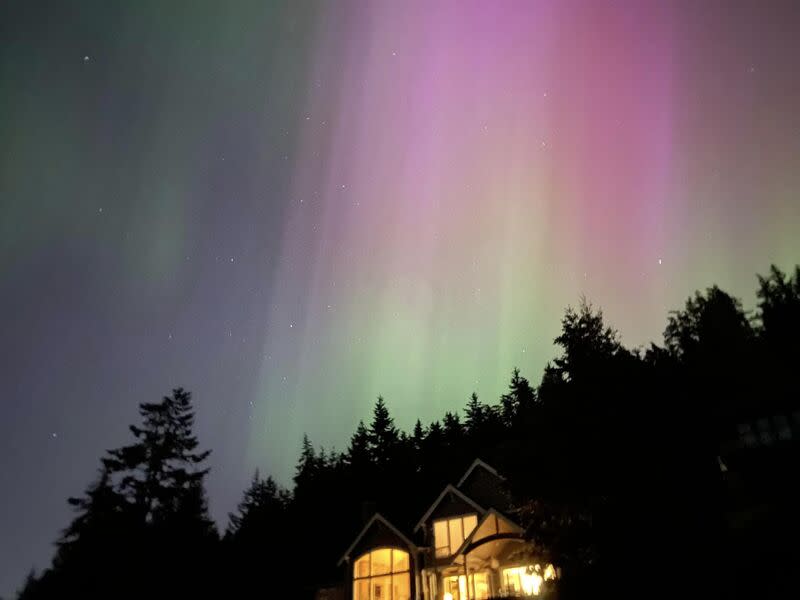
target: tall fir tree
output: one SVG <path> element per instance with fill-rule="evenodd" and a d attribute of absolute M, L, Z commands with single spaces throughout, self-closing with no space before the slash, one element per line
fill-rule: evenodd
<path fill-rule="evenodd" d="M 293 477 L 293 481 L 295 485 L 295 496 L 299 499 L 303 499 L 308 495 L 312 494 L 312 490 L 315 482 L 319 464 L 318 457 L 313 445 L 308 435 L 304 433 L 301 449 L 301 454 L 295 469 L 295 473 Z"/>
<path fill-rule="evenodd" d="M 194 414 L 191 403 L 191 393 L 177 387 L 171 396 L 165 396 L 160 403 L 142 403 L 138 409 L 143 421 L 142 426 L 131 425 L 130 429 L 137 441 L 133 444 L 109 451 L 103 463 L 110 476 L 118 480 L 118 488 L 137 509 L 146 522 L 155 522 L 167 520 L 173 515 L 193 504 L 205 522 L 204 526 L 208 527 L 209 520 L 200 500 L 202 484 L 209 469 L 202 466 L 211 451 L 197 451 L 199 441 L 193 432 Z"/>
<path fill-rule="evenodd" d="M 370 450 L 375 464 L 380 467 L 385 467 L 390 463 L 399 441 L 399 434 L 383 398 L 379 396 L 373 410 L 373 418 L 369 430 L 369 434 Z"/>
<path fill-rule="evenodd" d="M 288 493 L 281 489 L 271 477 L 261 478 L 258 471 L 256 471 L 235 512 L 229 514 L 229 523 L 225 535 L 235 540 L 247 538 L 257 540 L 262 540 L 270 535 L 270 530 L 276 526 L 276 522 L 283 518 L 289 498 Z"/>
<path fill-rule="evenodd" d="M 447 411 L 444 416 L 443 421 L 443 431 L 445 444 L 451 448 L 457 448 L 461 446 L 463 442 L 463 436 L 464 430 L 457 413 L 449 411 Z"/>
<path fill-rule="evenodd" d="M 476 436 L 481 434 L 485 423 L 486 413 L 487 408 L 479 399 L 477 394 L 473 392 L 468 400 L 465 412 L 465 426 L 470 435 Z"/>
<path fill-rule="evenodd" d="M 193 432 L 193 413 L 190 394 L 179 388 L 159 403 L 140 404 L 141 426 L 132 425 L 130 429 L 137 441 L 133 444 L 109 451 L 101 461 L 100 475 L 81 497 L 68 499 L 77 514 L 59 538 L 53 563 L 26 596 L 33 598 L 78 597 L 89 598 L 105 598 L 111 595 L 119 598 L 196 596 L 202 590 L 210 591 L 213 572 L 207 567 L 212 563 L 217 531 L 208 514 L 203 483 L 208 470 L 202 464 L 210 453 L 197 451 L 198 441 Z"/>

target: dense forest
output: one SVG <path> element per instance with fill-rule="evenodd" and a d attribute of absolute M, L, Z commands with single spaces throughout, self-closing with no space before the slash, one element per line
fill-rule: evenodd
<path fill-rule="evenodd" d="M 75 517 L 59 535 L 52 564 L 40 573 L 31 572 L 18 593 L 19 599 L 66 598 L 311 597 L 318 586 L 340 582 L 345 575 L 336 563 L 363 523 L 376 509 L 403 528 L 413 524 L 446 483 L 452 482 L 478 456 L 505 474 L 517 501 L 515 516 L 544 555 L 562 567 L 561 597 L 586 597 L 597 590 L 638 596 L 666 592 L 699 597 L 736 597 L 779 589 L 797 563 L 797 497 L 790 484 L 797 476 L 796 454 L 758 455 L 762 492 L 770 480 L 789 481 L 789 485 L 766 493 L 771 521 L 781 539 L 733 525 L 729 475 L 747 462 L 732 451 L 744 424 L 778 415 L 798 419 L 797 369 L 800 345 L 800 266 L 787 275 L 774 267 L 757 281 L 757 307 L 747 312 L 741 302 L 716 286 L 692 295 L 681 309 L 668 315 L 662 343 L 639 349 L 626 348 L 598 309 L 585 302 L 566 310 L 556 342 L 559 353 L 535 385 L 514 368 L 506 394 L 489 404 L 473 394 L 456 410 L 431 423 L 417 422 L 409 433 L 396 427 L 388 404 L 379 397 L 371 416 L 358 424 L 344 452 L 327 452 L 305 437 L 290 490 L 257 472 L 222 532 L 209 517 L 204 488 L 208 453 L 194 434 L 191 394 L 179 388 L 160 401 L 140 405 L 141 423 L 130 426 L 131 442 L 103 455 L 97 475 L 80 497 L 68 499 Z M 779 471 L 774 479 L 765 478 L 770 467 Z"/>

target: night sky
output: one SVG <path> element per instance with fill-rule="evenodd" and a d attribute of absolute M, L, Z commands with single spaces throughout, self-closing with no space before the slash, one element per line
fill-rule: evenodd
<path fill-rule="evenodd" d="M 66 496 L 79 494 L 94 475 L 103 450 L 126 443 L 139 401 L 155 401 L 179 384 L 194 392 L 201 444 L 213 450 L 208 486 L 212 513 L 222 522 L 257 467 L 288 485 L 304 431 L 319 445 L 341 448 L 380 392 L 403 428 L 463 406 L 473 389 L 486 401 L 496 401 L 515 365 L 537 383 L 566 306 L 585 296 L 600 307 L 630 347 L 660 340 L 668 313 L 696 289 L 716 283 L 754 306 L 755 273 L 800 261 L 800 2 L 744 1 L 313 2 L 5 1 L 0 7 L 0 595 L 14 591 L 30 566 L 46 567 L 58 531 L 70 521 Z"/>

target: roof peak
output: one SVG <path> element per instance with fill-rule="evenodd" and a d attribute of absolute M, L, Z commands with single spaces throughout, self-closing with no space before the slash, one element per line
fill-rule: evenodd
<path fill-rule="evenodd" d="M 483 514 L 485 513 L 485 509 L 465 494 L 455 486 L 448 483 L 444 489 L 415 526 L 413 531 L 417 531 L 422 526 L 442 500 L 443 500 L 447 493 L 453 493 L 465 502 L 475 508 L 478 513 Z"/>
<path fill-rule="evenodd" d="M 503 481 L 504 477 L 498 473 L 496 469 L 481 459 L 480 458 L 476 458 L 461 478 L 456 485 L 459 487 L 463 484 L 477 467 L 481 467 Z"/>
<path fill-rule="evenodd" d="M 416 550 L 417 546 L 404 534 L 379 512 L 375 512 L 373 515 L 364 526 L 353 542 L 348 548 L 337 564 L 339 565 L 346 560 L 350 560 L 350 554 L 361 539 L 376 521 L 381 523 L 388 528 L 407 544 L 409 549 Z"/>

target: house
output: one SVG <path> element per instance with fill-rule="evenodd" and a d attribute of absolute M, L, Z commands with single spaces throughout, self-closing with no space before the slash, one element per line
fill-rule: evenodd
<path fill-rule="evenodd" d="M 505 596 L 537 596 L 544 591 L 543 582 L 556 579 L 556 570 L 552 565 L 538 564 L 533 546 L 523 537 L 523 529 L 507 515 L 511 500 L 505 490 L 504 478 L 492 467 L 479 459 L 474 461 L 455 485 L 448 484 L 421 517 L 412 532 L 403 532 L 380 514 L 373 515 L 347 549 L 340 561 L 346 572 L 345 597 L 355 600 L 477 600 Z"/>

